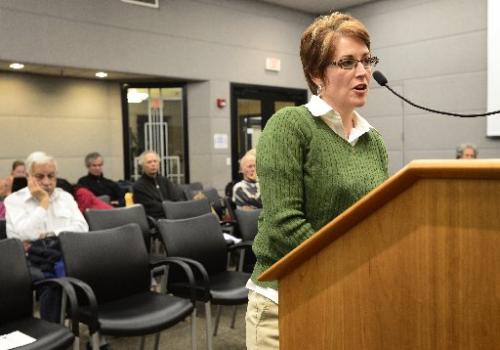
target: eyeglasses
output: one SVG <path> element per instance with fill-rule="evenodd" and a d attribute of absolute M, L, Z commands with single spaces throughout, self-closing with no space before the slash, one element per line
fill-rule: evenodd
<path fill-rule="evenodd" d="M 336 62 L 335 61 L 331 62 L 331 65 L 336 66 L 342 69 L 347 70 L 351 70 L 356 68 L 358 63 L 361 63 L 365 69 L 371 69 L 376 66 L 379 62 L 379 59 L 375 56 L 369 56 L 371 57 L 367 57 L 360 59 L 362 60 L 357 60 L 353 58 L 348 58 L 342 59 Z"/>
<path fill-rule="evenodd" d="M 37 173 L 32 176 L 39 181 L 41 181 L 46 177 L 51 181 L 56 179 L 56 174 L 52 173 L 46 174 Z"/>

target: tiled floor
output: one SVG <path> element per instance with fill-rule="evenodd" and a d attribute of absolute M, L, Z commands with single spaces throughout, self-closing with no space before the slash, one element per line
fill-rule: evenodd
<path fill-rule="evenodd" d="M 230 350 L 241 350 L 245 349 L 245 319 L 246 305 L 240 305 L 237 309 L 235 328 L 230 328 L 233 307 L 229 306 L 223 307 L 217 336 L 213 337 L 213 347 L 215 350 L 219 349 Z M 171 350 L 187 350 L 191 349 L 191 321 L 189 317 L 175 326 L 162 332 L 160 339 L 160 349 Z M 126 338 L 118 338 L 108 337 L 107 340 L 112 350 L 134 350 L 139 349 L 140 337 Z M 198 304 L 197 331 L 197 343 L 198 349 L 207 349 L 206 342 L 206 331 L 205 318 L 202 310 L 204 309 L 203 304 Z M 154 343 L 154 335 L 151 335 L 146 338 L 146 344 L 145 349 L 153 349 Z M 82 326 L 82 332 L 81 341 L 82 345 L 81 349 L 86 349 L 83 345 L 89 339 L 85 329 Z M 212 316 L 214 320 L 217 308 L 213 305 L 212 310 Z"/>

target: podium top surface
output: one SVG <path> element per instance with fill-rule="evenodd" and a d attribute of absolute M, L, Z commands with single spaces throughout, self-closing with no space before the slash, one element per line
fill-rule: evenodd
<path fill-rule="evenodd" d="M 500 159 L 476 160 L 414 160 L 365 196 L 297 247 L 259 276 L 259 280 L 264 281 L 277 280 L 288 273 L 325 247 L 378 209 L 421 179 L 500 179 Z"/>

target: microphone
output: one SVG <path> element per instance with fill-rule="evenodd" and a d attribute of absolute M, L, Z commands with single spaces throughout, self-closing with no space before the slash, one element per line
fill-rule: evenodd
<path fill-rule="evenodd" d="M 500 113 L 500 110 L 485 113 L 471 114 L 464 114 L 441 111 L 425 107 L 418 105 L 407 99 L 395 91 L 388 85 L 387 86 L 388 81 L 386 77 L 378 70 L 373 72 L 373 77 L 377 82 L 380 86 L 385 87 L 395 95 L 407 103 L 415 107 L 429 112 L 441 114 L 451 116 L 467 118 L 472 117 L 481 117 Z"/>

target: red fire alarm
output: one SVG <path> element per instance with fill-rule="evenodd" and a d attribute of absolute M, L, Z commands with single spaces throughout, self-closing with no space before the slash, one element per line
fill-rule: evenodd
<path fill-rule="evenodd" d="M 226 104 L 226 99 L 222 98 L 218 98 L 217 97 L 216 102 L 218 108 L 223 108 L 225 107 L 227 103 Z"/>

